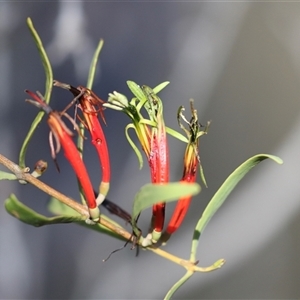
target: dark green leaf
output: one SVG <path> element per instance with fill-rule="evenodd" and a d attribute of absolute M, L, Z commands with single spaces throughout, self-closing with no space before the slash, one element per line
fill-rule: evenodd
<path fill-rule="evenodd" d="M 9 198 L 5 202 L 5 207 L 8 213 L 14 217 L 25 223 L 33 226 L 38 227 L 46 225 L 62 223 L 68 223 L 82 221 L 82 216 L 78 215 L 60 216 L 51 217 L 47 217 L 36 212 L 19 201 L 14 194 L 11 194 Z"/>

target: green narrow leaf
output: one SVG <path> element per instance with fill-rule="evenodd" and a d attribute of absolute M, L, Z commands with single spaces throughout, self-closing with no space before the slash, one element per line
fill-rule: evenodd
<path fill-rule="evenodd" d="M 168 127 L 166 127 L 166 131 L 168 134 L 181 141 L 187 143 L 189 142 L 188 138 L 183 135 L 175 130 Z"/>
<path fill-rule="evenodd" d="M 200 173 L 199 171 L 200 175 L 200 177 L 202 181 L 206 188 L 208 187 L 207 184 L 203 169 L 202 165 L 200 162 L 199 165 Z"/>
<path fill-rule="evenodd" d="M 17 180 L 17 178 L 14 174 L 3 171 L 0 170 L 0 180 Z"/>
<path fill-rule="evenodd" d="M 76 211 L 70 207 L 64 204 L 57 199 L 53 197 L 50 197 L 50 201 L 48 203 L 47 207 L 50 212 L 55 215 L 74 216 L 80 216 L 80 214 Z"/>
<path fill-rule="evenodd" d="M 100 224 L 92 225 L 88 225 L 80 214 L 53 198 L 49 204 L 50 211 L 56 214 L 60 215 L 52 217 L 47 217 L 36 212 L 19 201 L 14 194 L 11 194 L 9 198 L 5 202 L 5 207 L 8 213 L 19 220 L 29 225 L 37 227 L 54 224 L 71 223 L 75 223 L 85 227 L 111 236 L 121 240 L 125 239 Z M 123 228 L 115 222 L 111 220 L 107 217 L 103 215 L 100 216 L 106 219 L 113 223 L 117 226 Z"/>
<path fill-rule="evenodd" d="M 96 70 L 96 68 L 100 53 L 103 47 L 104 42 L 103 39 L 100 39 L 100 40 L 97 47 L 93 57 L 91 63 L 89 71 L 88 79 L 87 84 L 87 88 L 92 89 L 93 84 Z"/>
<path fill-rule="evenodd" d="M 47 104 L 49 104 L 53 85 L 53 75 L 52 68 L 45 50 L 41 40 L 33 25 L 33 24 L 30 18 L 27 19 L 27 24 L 33 37 L 37 47 L 44 67 L 46 79 L 45 88 L 45 93 L 44 97 Z M 19 154 L 19 164 L 21 168 L 25 168 L 26 164 L 25 163 L 25 158 L 28 145 L 38 125 L 41 121 L 45 113 L 43 111 L 39 111 L 32 123 L 28 133 L 24 140 L 24 141 Z"/>
<path fill-rule="evenodd" d="M 36 30 L 35 29 L 33 24 L 31 18 L 27 18 L 27 24 L 33 37 L 39 52 L 44 68 L 46 80 L 45 83 L 45 93 L 44 95 L 45 101 L 48 105 L 49 104 L 52 90 L 53 86 L 53 74 L 51 65 L 48 57 L 42 42 Z"/>
<path fill-rule="evenodd" d="M 136 129 L 133 124 L 129 123 L 125 128 L 125 134 L 128 141 L 131 146 L 136 154 L 139 162 L 139 168 L 141 169 L 143 166 L 143 158 L 141 153 L 137 146 L 136 146 L 132 140 L 129 135 L 128 130 L 130 128 L 134 129 L 136 132 Z"/>
<path fill-rule="evenodd" d="M 155 127 L 157 126 L 157 122 L 147 119 L 141 119 L 138 124 L 145 124 L 150 126 Z"/>
<path fill-rule="evenodd" d="M 126 82 L 128 86 L 131 91 L 139 101 L 144 102 L 147 100 L 146 96 L 143 91 L 139 85 L 132 81 L 129 80 Z"/>
<path fill-rule="evenodd" d="M 280 158 L 272 155 L 264 154 L 259 154 L 250 158 L 233 171 L 224 182 L 215 194 L 208 204 L 203 213 L 197 224 L 194 232 L 191 250 L 191 256 L 190 260 L 195 261 L 197 248 L 199 241 L 199 239 L 209 221 L 224 202 L 228 196 L 235 187 L 244 176 L 254 167 L 259 163 L 266 159 L 271 159 L 277 163 L 282 164 L 283 162 Z"/>
<path fill-rule="evenodd" d="M 168 81 L 167 81 L 160 83 L 160 84 L 153 88 L 154 93 L 156 94 L 160 92 L 162 90 L 168 85 L 171 83 Z"/>
<path fill-rule="evenodd" d="M 201 189 L 200 185 L 196 183 L 176 182 L 171 183 L 161 184 L 147 184 L 142 187 L 138 192 L 135 197 L 133 205 L 132 218 L 132 224 L 134 224 L 137 216 L 144 210 L 159 202 L 169 202 L 177 200 L 182 197 L 191 195 L 193 196 L 199 193 Z"/>
<path fill-rule="evenodd" d="M 33 226 L 38 227 L 46 225 L 64 223 L 68 223 L 82 221 L 82 216 L 78 215 L 68 216 L 63 216 L 47 217 L 36 212 L 19 201 L 14 194 L 11 194 L 7 200 L 6 198 L 5 204 L 5 208 L 9 214 L 21 221 L 25 223 Z"/>
<path fill-rule="evenodd" d="M 58 215 L 62 215 L 65 217 L 74 217 L 79 216 L 80 218 L 80 214 L 68 206 L 62 203 L 58 200 L 52 197 L 48 205 L 48 210 L 53 214 Z M 81 220 L 75 223 L 77 223 L 89 229 L 92 229 L 101 233 L 106 234 L 118 239 L 123 240 L 125 239 L 106 227 L 98 223 L 94 225 L 89 225 L 84 221 L 82 221 L 82 217 L 81 216 Z M 102 214 L 101 213 L 101 218 L 102 218 L 121 228 L 125 230 L 124 228 L 114 221 L 106 216 Z"/>

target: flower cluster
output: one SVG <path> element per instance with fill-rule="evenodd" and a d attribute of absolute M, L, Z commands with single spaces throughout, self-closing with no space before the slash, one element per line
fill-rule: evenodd
<path fill-rule="evenodd" d="M 128 129 L 133 128 L 137 135 L 142 149 L 146 156 L 150 170 L 151 180 L 153 184 L 166 184 L 169 180 L 169 154 L 167 138 L 167 132 L 188 143 L 187 144 L 184 159 L 184 169 L 181 181 L 186 182 L 195 182 L 198 165 L 200 166 L 200 171 L 203 182 L 206 185 L 200 161 L 199 150 L 199 137 L 207 133 L 208 123 L 204 130 L 200 130 L 200 124 L 198 123 L 197 112 L 193 106 L 192 100 L 191 105 L 192 117 L 190 121 L 187 121 L 183 114 L 184 108 L 180 107 L 178 114 L 178 118 L 179 126 L 187 133 L 187 138 L 184 137 L 165 126 L 163 115 L 163 104 L 157 93 L 163 89 L 169 82 L 165 82 L 152 89 L 146 85 L 140 86 L 132 81 L 127 81 L 128 86 L 135 97 L 129 102 L 125 96 L 115 91 L 109 95 L 108 102 L 102 105 L 106 107 L 125 112 L 133 122 L 127 125 L 125 133 L 128 140 L 137 155 L 141 168 L 143 161 L 142 156 L 138 148 L 129 137 Z M 158 241 L 161 237 L 164 229 L 165 215 L 165 202 L 153 204 L 151 225 L 147 238 L 143 240 L 143 246 L 147 246 Z M 179 199 L 173 215 L 166 229 L 163 240 L 166 241 L 180 226 L 188 209 L 192 197 Z M 144 118 L 141 112 L 142 107 L 148 113 L 149 119 Z M 182 119 L 189 125 L 189 131 L 181 124 L 180 119 Z"/>
<path fill-rule="evenodd" d="M 108 149 L 105 136 L 98 118 L 99 114 L 106 125 L 103 113 L 102 105 L 103 101 L 92 91 L 86 87 L 80 86 L 76 88 L 72 86 L 55 80 L 52 85 L 66 89 L 72 92 L 75 98 L 70 102 L 62 112 L 53 111 L 51 107 L 45 103 L 42 95 L 38 92 L 35 94 L 27 90 L 25 91 L 35 100 L 26 100 L 47 113 L 48 117 L 47 121 L 50 128 L 49 140 L 51 151 L 51 155 L 59 172 L 59 167 L 56 160 L 56 154 L 63 148 L 65 156 L 71 165 L 77 177 L 84 195 L 84 200 L 88 208 L 90 219 L 85 221 L 89 224 L 94 224 L 99 221 L 100 217 L 99 205 L 104 206 L 109 212 L 118 216 L 128 223 L 131 219 L 131 215 L 115 203 L 106 198 L 109 190 L 110 182 L 110 161 Z M 75 115 L 88 130 L 91 136 L 91 143 L 95 148 L 98 155 L 102 171 L 102 180 L 100 181 L 98 194 L 94 191 L 85 165 L 82 159 L 81 149 L 76 146 L 72 138 L 74 134 L 61 119 L 62 116 L 66 117 L 77 131 L 79 135 L 83 137 L 78 125 L 66 112 L 66 111 L 75 104 Z M 31 174 L 37 178 L 46 170 L 47 164 L 40 160 L 35 167 L 35 171 Z M 78 109 L 82 111 L 83 117 L 79 116 Z M 56 143 L 56 147 L 54 146 L 53 137 Z"/>
<path fill-rule="evenodd" d="M 102 100 L 91 90 L 82 86 L 76 88 L 68 84 L 54 81 L 54 85 L 68 90 L 73 94 L 74 98 L 61 113 L 53 110 L 46 104 L 40 93 L 35 94 L 29 91 L 26 92 L 35 100 L 26 100 L 47 113 L 48 117 L 47 122 L 50 128 L 49 138 L 52 157 L 59 169 L 56 159 L 56 154 L 63 148 L 65 156 L 71 165 L 80 183 L 92 222 L 98 222 L 100 217 L 99 205 L 103 205 L 111 212 L 130 222 L 130 215 L 114 203 L 106 199 L 110 183 L 110 164 L 109 153 L 105 137 L 98 117 L 100 116 L 106 125 L 103 113 L 103 106 L 125 112 L 133 122 L 126 126 L 126 137 L 137 155 L 141 168 L 143 164 L 142 154 L 127 133 L 130 128 L 134 129 L 138 137 L 142 149 L 146 156 L 150 171 L 151 183 L 161 185 L 169 183 L 169 153 L 167 137 L 168 133 L 187 143 L 184 158 L 184 166 L 181 182 L 187 183 L 195 182 L 198 167 L 200 166 L 200 172 L 202 180 L 206 186 L 199 154 L 199 138 L 207 132 L 209 122 L 203 131 L 198 121 L 197 112 L 194 108 L 192 99 L 190 103 L 192 116 L 189 122 L 183 114 L 184 107 L 179 108 L 177 116 L 179 126 L 186 134 L 187 138 L 166 126 L 163 117 L 163 102 L 157 94 L 169 83 L 165 82 L 152 89 L 145 85 L 140 86 L 131 80 L 126 83 L 134 95 L 130 103 L 125 96 L 117 92 L 110 93 L 107 103 Z M 98 194 L 94 192 L 88 173 L 79 151 L 73 140 L 73 133 L 62 120 L 62 116 L 66 117 L 73 125 L 80 135 L 79 125 L 65 112 L 74 105 L 77 117 L 90 133 L 92 143 L 98 155 L 102 171 L 102 180 L 100 181 Z M 148 234 L 141 244 L 145 247 L 159 241 L 166 242 L 170 237 L 180 226 L 186 214 L 191 201 L 191 196 L 179 199 L 169 223 L 164 232 L 166 203 L 162 201 L 153 205 L 151 222 Z M 146 110 L 148 117 L 146 120 L 141 112 L 142 108 Z M 181 119 L 188 125 L 188 129 L 183 125 Z M 80 117 L 78 110 L 83 113 Z"/>

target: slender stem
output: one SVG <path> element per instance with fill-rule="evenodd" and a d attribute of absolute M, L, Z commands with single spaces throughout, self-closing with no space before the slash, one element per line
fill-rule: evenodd
<path fill-rule="evenodd" d="M 164 299 L 165 300 L 171 299 L 175 292 L 193 275 L 193 272 L 191 271 L 187 271 L 185 275 L 173 285 L 171 289 L 169 290 Z"/>
<path fill-rule="evenodd" d="M 21 180 L 28 182 L 32 184 L 49 195 L 58 199 L 63 203 L 67 205 L 75 210 L 86 218 L 90 217 L 89 216 L 88 210 L 82 205 L 78 203 L 72 199 L 59 192 L 54 189 L 33 176 L 29 173 L 25 172 L 30 170 L 29 169 L 25 169 L 25 171 L 16 164 L 11 161 L 2 155 L 0 153 L 0 163 L 2 164 L 15 174 L 18 179 Z"/>
<path fill-rule="evenodd" d="M 11 161 L 7 158 L 0 154 L 0 163 L 7 167 L 10 171 L 14 173 L 19 180 L 25 181 L 30 183 L 51 196 L 57 199 L 61 202 L 70 207 L 76 211 L 83 216 L 83 220 L 89 218 L 89 213 L 87 207 L 80 204 L 71 198 L 64 195 L 33 176 L 29 173 L 26 173 L 30 170 L 28 168 L 22 169 L 16 164 Z M 100 224 L 108 228 L 117 233 L 126 239 L 129 239 L 131 236 L 131 234 L 123 229 L 107 220 L 100 218 Z"/>
<path fill-rule="evenodd" d="M 89 218 L 89 213 L 87 208 L 74 200 L 57 191 L 51 187 L 34 177 L 29 173 L 29 168 L 22 169 L 16 164 L 1 154 L 0 155 L 0 163 L 10 170 L 10 171 L 16 175 L 17 179 L 28 182 L 35 186 L 46 193 L 73 209 L 83 216 L 83 220 Z M 219 260 L 211 266 L 203 268 L 196 266 L 193 262 L 183 259 L 158 248 L 152 246 L 144 248 L 153 252 L 158 255 L 167 259 L 177 264 L 182 266 L 188 270 L 194 272 L 196 271 L 201 272 L 207 272 L 212 271 L 220 267 L 224 262 L 223 260 Z M 99 223 L 104 226 L 108 228 L 121 236 L 126 240 L 133 240 L 132 234 L 122 228 L 101 217 Z"/>
<path fill-rule="evenodd" d="M 84 137 L 84 127 L 83 123 L 80 123 L 79 126 L 79 130 L 80 134 L 78 134 L 77 143 L 77 147 L 79 154 L 82 160 L 83 158 L 83 154 L 84 140 L 83 135 Z M 82 205 L 83 204 L 85 204 L 85 199 L 83 189 L 77 177 L 78 189 L 79 187 L 79 193 Z"/>
<path fill-rule="evenodd" d="M 146 249 L 151 251 L 158 255 L 167 259 L 179 265 L 180 265 L 186 269 L 191 272 L 208 272 L 213 271 L 221 267 L 225 262 L 225 260 L 221 259 L 216 262 L 210 266 L 206 267 L 201 267 L 197 266 L 194 262 L 187 260 L 183 259 L 163 250 L 159 248 L 155 248 L 155 246 L 150 246 L 146 248 Z"/>

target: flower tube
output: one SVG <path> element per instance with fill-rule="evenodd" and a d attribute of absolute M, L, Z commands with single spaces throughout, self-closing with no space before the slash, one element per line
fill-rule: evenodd
<path fill-rule="evenodd" d="M 48 118 L 47 122 L 50 128 L 49 140 L 50 144 L 51 151 L 51 155 L 55 162 L 57 167 L 56 159 L 56 155 L 60 150 L 61 146 L 63 148 L 65 156 L 71 165 L 82 187 L 87 205 L 89 210 L 90 218 L 95 222 L 99 221 L 100 213 L 95 197 L 92 185 L 87 171 L 83 161 L 79 154 L 76 146 L 72 139 L 73 133 L 67 127 L 63 121 L 62 121 L 60 113 L 52 110 L 42 99 L 42 95 L 38 92 L 37 95 L 30 91 L 26 90 L 26 92 L 35 100 L 25 100 L 43 110 L 48 114 Z M 62 114 L 71 121 L 75 127 L 77 126 L 70 117 L 66 113 Z M 53 136 L 56 142 L 56 147 L 54 149 Z"/>
<path fill-rule="evenodd" d="M 131 81 L 126 82 L 135 96 L 129 103 L 125 96 L 117 92 L 110 93 L 108 100 L 103 106 L 122 111 L 126 113 L 131 119 L 133 123 L 126 126 L 125 133 L 128 140 L 138 157 L 141 168 L 143 160 L 140 152 L 129 136 L 128 131 L 131 128 L 135 130 L 142 148 L 147 158 L 150 170 L 151 180 L 153 184 L 163 184 L 169 182 L 169 157 L 166 133 L 166 129 L 163 118 L 163 106 L 160 98 L 155 94 L 161 89 L 161 85 L 153 89 L 145 85 L 141 87 Z M 147 241 L 144 246 L 157 242 L 161 236 L 164 224 L 165 214 L 165 203 L 158 203 L 153 206 L 152 212 L 151 229 L 147 237 Z M 149 114 L 149 119 L 144 118 L 140 111 L 143 106 Z M 166 86 L 165 82 L 162 86 Z"/>
<path fill-rule="evenodd" d="M 202 180 L 206 187 L 206 182 L 204 177 L 199 154 L 199 140 L 202 135 L 206 134 L 210 123 L 208 121 L 207 125 L 203 131 L 200 130 L 200 125 L 198 122 L 197 112 L 194 108 L 193 103 L 192 99 L 190 103 L 191 107 L 192 117 L 189 123 L 183 115 L 184 108 L 181 106 L 178 111 L 178 121 L 179 125 L 185 132 L 188 138 L 188 142 L 186 148 L 184 156 L 184 167 L 181 182 L 195 182 L 197 173 L 198 166 L 200 166 L 200 173 Z M 175 209 L 167 227 L 166 231 L 164 235 L 164 241 L 168 240 L 171 235 L 179 228 L 187 212 L 191 202 L 192 196 L 180 198 L 177 203 Z M 188 124 L 189 130 L 188 130 L 180 123 L 180 117 Z"/>
<path fill-rule="evenodd" d="M 152 119 L 156 124 L 156 126 L 152 127 L 151 150 L 149 158 L 148 156 L 148 161 L 150 169 L 152 183 L 161 184 L 169 182 L 169 156 L 167 139 L 166 128 L 164 123 L 163 114 L 163 107 L 161 99 L 156 95 L 152 89 L 145 85 L 141 87 L 149 101 L 145 105 L 151 120 Z M 161 236 L 163 230 L 165 217 L 165 203 L 164 202 L 153 205 L 152 214 L 152 227 L 153 227 L 151 239 L 153 243 L 157 242 Z"/>
<path fill-rule="evenodd" d="M 96 200 L 98 206 L 102 203 L 108 193 L 110 184 L 110 162 L 108 149 L 105 136 L 104 134 L 98 118 L 98 114 L 100 114 L 105 124 L 102 106 L 103 101 L 91 90 L 82 86 L 76 88 L 70 85 L 54 81 L 54 86 L 58 86 L 67 89 L 72 92 L 75 98 L 68 107 L 78 100 L 79 104 L 79 107 L 82 111 L 84 118 L 84 123 L 91 135 L 91 141 L 96 150 L 101 164 L 102 172 L 102 180 L 99 186 L 99 192 Z"/>

